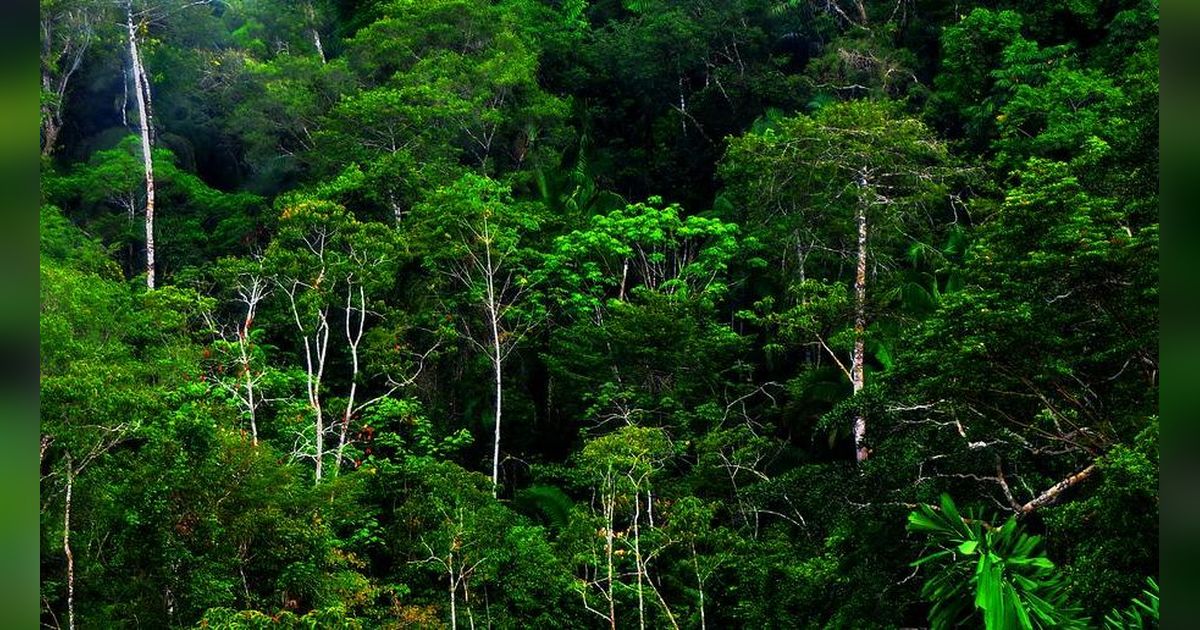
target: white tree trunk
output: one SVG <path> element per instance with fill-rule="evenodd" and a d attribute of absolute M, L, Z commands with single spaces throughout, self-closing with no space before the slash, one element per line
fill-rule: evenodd
<path fill-rule="evenodd" d="M 448 556 L 448 587 L 450 602 L 451 630 L 456 630 L 457 626 L 456 593 L 456 582 L 453 567 L 453 551 Z"/>
<path fill-rule="evenodd" d="M 640 549 L 640 534 L 639 530 L 640 512 L 640 494 L 637 490 L 635 482 L 634 502 L 635 504 L 634 516 L 632 525 L 633 531 L 634 550 L 637 585 L 637 591 L 639 626 L 640 630 L 645 630 L 643 583 L 643 570 L 644 566 Z"/>
<path fill-rule="evenodd" d="M 357 384 L 360 370 L 358 349 L 364 333 L 366 315 L 365 290 L 364 286 L 359 285 L 359 318 L 356 331 L 352 332 L 351 324 L 353 285 L 347 285 L 347 300 L 345 310 L 345 331 L 352 358 L 352 369 L 350 389 L 340 431 L 339 440 L 335 458 L 335 475 L 339 473 L 343 462 L 344 450 L 347 444 L 350 426 L 356 400 Z"/>
<path fill-rule="evenodd" d="M 606 544 L 605 548 L 607 564 L 607 597 L 609 604 L 609 618 L 611 630 L 616 630 L 614 587 L 614 533 L 613 529 L 615 524 L 615 487 L 613 489 L 610 469 L 608 483 L 611 491 L 609 495 L 603 498 L 606 523 L 606 530 L 605 534 Z"/>
<path fill-rule="evenodd" d="M 319 483 L 322 477 L 323 467 L 323 459 L 325 455 L 324 442 L 325 425 L 323 418 L 323 411 L 320 399 L 320 390 L 327 348 L 328 336 L 328 326 L 322 313 L 322 328 L 318 332 L 321 338 L 321 344 L 318 351 L 318 367 L 315 380 L 313 380 L 310 390 L 310 402 L 315 413 L 315 482 Z"/>
<path fill-rule="evenodd" d="M 63 540 L 64 552 L 67 564 L 67 592 L 68 626 L 69 630 L 75 630 L 74 590 L 75 584 L 74 558 L 70 543 L 71 519 L 71 512 L 73 496 L 74 471 L 71 460 L 68 456 L 66 463 L 66 481 Z"/>
<path fill-rule="evenodd" d="M 154 231 L 155 190 L 151 143 L 151 123 L 149 111 L 150 90 L 148 82 L 138 49 L 136 28 L 133 20 L 132 3 L 127 5 L 127 22 L 129 53 L 135 85 L 135 99 L 137 106 L 145 180 L 146 200 L 145 220 L 147 288 L 155 289 L 155 256 Z"/>
<path fill-rule="evenodd" d="M 256 408 L 257 404 L 254 391 L 254 380 L 251 361 L 250 346 L 250 328 L 254 319 L 257 301 L 252 298 L 248 301 L 246 317 L 239 335 L 239 351 L 245 378 L 246 398 L 246 404 L 251 431 L 252 443 L 257 446 Z"/>
<path fill-rule="evenodd" d="M 497 341 L 494 345 L 493 366 L 494 388 L 494 436 L 492 473 L 493 489 L 493 494 L 496 495 L 498 490 L 498 480 L 500 449 L 502 409 L 502 362 L 499 344 Z"/>
<path fill-rule="evenodd" d="M 865 379 L 864 371 L 865 349 L 867 258 L 867 219 L 865 202 L 860 201 L 856 210 L 857 233 L 857 259 L 855 281 L 855 302 L 854 347 L 851 368 L 851 377 L 854 396 L 864 388 Z M 855 415 L 853 431 L 857 462 L 861 463 L 868 458 L 869 451 L 865 444 L 866 420 L 863 413 L 859 412 Z"/>
<path fill-rule="evenodd" d="M 705 598 L 704 591 L 704 581 L 699 567 L 698 558 L 694 543 L 690 544 L 694 569 L 697 581 L 698 589 L 699 610 L 700 618 L 700 626 L 701 630 L 706 630 Z"/>
<path fill-rule="evenodd" d="M 492 465 L 493 496 L 497 495 L 500 451 L 502 409 L 502 371 L 503 355 L 500 336 L 500 306 L 497 302 L 498 298 L 495 287 L 495 278 L 497 271 L 492 260 L 490 241 L 486 244 L 485 255 L 486 308 L 490 326 L 492 346 L 492 359 L 494 386 L 494 437 Z"/>

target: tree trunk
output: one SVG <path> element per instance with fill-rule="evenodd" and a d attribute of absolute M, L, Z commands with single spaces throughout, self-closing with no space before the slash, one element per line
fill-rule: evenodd
<path fill-rule="evenodd" d="M 351 322 L 353 288 L 351 284 L 347 289 L 347 299 L 345 313 L 345 330 L 349 347 L 351 351 L 352 369 L 350 389 L 340 431 L 339 440 L 335 458 L 335 476 L 339 473 L 343 461 L 344 451 L 348 440 L 349 428 L 354 411 L 357 389 L 357 382 L 360 370 L 358 348 L 363 336 L 366 316 L 365 287 L 359 286 L 359 295 L 360 299 L 359 310 L 360 316 L 356 332 L 352 333 Z"/>
<path fill-rule="evenodd" d="M 701 574 L 694 542 L 690 545 L 693 562 L 693 566 L 697 580 L 699 605 L 700 623 L 701 630 L 706 630 L 705 598 L 704 591 L 704 581 Z"/>
<path fill-rule="evenodd" d="M 239 332 L 239 351 L 245 378 L 246 396 L 246 402 L 250 425 L 253 445 L 258 446 L 256 420 L 256 404 L 254 396 L 254 382 L 249 344 L 250 344 L 250 329 L 255 313 L 255 303 L 251 302 L 247 308 L 247 313 L 242 328 Z"/>
<path fill-rule="evenodd" d="M 305 6 L 306 16 L 309 22 L 310 33 L 317 53 L 323 65 L 327 60 L 316 24 L 315 13 L 311 4 L 306 2 Z"/>
<path fill-rule="evenodd" d="M 323 459 L 325 455 L 324 440 L 325 428 L 322 405 L 320 399 L 320 389 L 323 378 L 323 372 L 326 356 L 329 331 L 326 317 L 323 311 L 320 316 L 321 322 L 313 339 L 313 344 L 316 348 L 317 354 L 317 365 L 315 373 L 310 358 L 308 364 L 308 394 L 310 406 L 315 414 L 315 477 L 314 482 L 319 484 L 323 475 Z M 309 339 L 305 338 L 306 357 L 309 352 Z"/>
<path fill-rule="evenodd" d="M 606 519 L 605 544 L 607 567 L 607 597 L 609 604 L 609 612 L 610 630 L 616 630 L 614 588 L 614 533 L 613 528 L 615 524 L 615 488 L 604 500 L 604 507 Z"/>
<path fill-rule="evenodd" d="M 145 222 L 147 288 L 155 289 L 155 263 L 154 224 L 155 190 L 151 143 L 151 124 L 149 110 L 150 95 L 148 82 L 138 49 L 136 29 L 133 20 L 132 3 L 127 5 L 127 21 L 129 52 L 135 84 L 135 93 L 139 119 L 139 126 L 145 179 L 146 201 Z"/>
<path fill-rule="evenodd" d="M 42 59 L 41 68 L 42 87 L 45 94 L 52 95 L 49 99 L 43 97 L 41 106 L 42 156 L 49 157 L 54 151 L 63 126 L 63 110 L 67 91 L 73 75 L 80 67 L 93 39 L 92 12 L 96 7 L 82 6 L 72 9 L 68 7 L 64 13 L 57 12 L 64 7 L 57 7 L 49 11 L 43 10 L 40 23 L 42 35 L 41 55 Z M 59 38 L 62 46 L 56 53 L 54 46 L 56 33 L 66 33 Z"/>
<path fill-rule="evenodd" d="M 43 109 L 42 142 L 42 156 L 47 157 L 51 155 L 56 144 L 60 129 L 60 125 L 56 119 L 57 117 L 46 108 Z"/>
<path fill-rule="evenodd" d="M 493 345 L 494 401 L 494 437 L 492 473 L 493 489 L 493 495 L 497 495 L 498 487 L 498 471 L 500 450 L 502 408 L 502 361 L 499 343 L 497 339 Z M 496 335 L 496 327 L 493 322 L 493 334 Z"/>
<path fill-rule="evenodd" d="M 453 551 L 448 555 L 448 578 L 450 602 L 451 630 L 456 630 L 457 626 L 456 595 L 456 582 L 454 578 L 453 563 Z"/>
<path fill-rule="evenodd" d="M 469 596 L 469 579 L 463 579 L 464 602 L 469 623 L 468 626 L 471 630 L 475 630 L 475 626 L 472 609 Z"/>
<path fill-rule="evenodd" d="M 1052 486 L 1043 493 L 1021 506 L 1019 512 L 1023 515 L 1032 512 L 1040 507 L 1054 502 L 1066 490 L 1089 478 L 1096 471 L 1096 464 L 1093 463 Z"/>
<path fill-rule="evenodd" d="M 632 522 L 637 586 L 638 613 L 639 619 L 639 630 L 645 630 L 643 586 L 643 566 L 642 557 L 640 551 L 640 534 L 639 530 L 640 512 L 640 493 L 636 491 L 636 482 L 634 495 L 635 505 L 633 524 Z"/>
<path fill-rule="evenodd" d="M 496 496 L 498 489 L 498 478 L 501 432 L 502 406 L 502 368 L 503 356 L 500 337 L 500 308 L 497 302 L 498 298 L 495 291 L 495 276 L 497 271 L 493 263 L 491 255 L 491 244 L 487 243 L 485 251 L 487 302 L 486 306 L 491 331 L 493 376 L 494 382 L 494 439 L 492 469 L 493 495 Z"/>
<path fill-rule="evenodd" d="M 42 143 L 41 152 L 42 156 L 47 157 L 51 155 L 59 133 L 60 126 L 59 114 L 62 106 L 61 102 L 51 102 L 43 97 L 41 107 Z M 54 93 L 52 77 L 44 60 L 42 64 L 41 81 L 44 93 Z M 50 56 L 50 34 L 43 32 L 42 54 L 44 58 Z M 44 32 L 48 27 L 45 18 L 43 17 L 42 27 Z"/>
<path fill-rule="evenodd" d="M 855 304 L 854 347 L 851 368 L 851 375 L 853 394 L 857 396 L 864 386 L 865 380 L 864 370 L 865 350 L 867 255 L 867 224 L 866 205 L 864 201 L 860 201 L 856 211 L 857 233 L 857 259 L 855 281 Z M 855 416 L 853 430 L 857 462 L 861 463 L 868 458 L 869 451 L 865 444 L 866 419 L 860 410 Z M 865 186 L 865 177 L 862 181 Z"/>
<path fill-rule="evenodd" d="M 68 626 L 69 630 L 75 630 L 74 592 L 75 582 L 74 559 L 70 543 L 71 519 L 71 513 L 73 494 L 74 473 L 70 456 L 66 461 L 66 482 L 63 541 L 64 553 L 67 564 L 67 594 Z"/>

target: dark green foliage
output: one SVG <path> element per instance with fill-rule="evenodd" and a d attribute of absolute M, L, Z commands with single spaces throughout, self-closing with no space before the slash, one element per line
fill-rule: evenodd
<path fill-rule="evenodd" d="M 1137 628 L 1154 628 L 1158 626 L 1160 616 L 1159 607 L 1159 587 L 1157 581 L 1153 578 L 1147 578 L 1146 582 L 1148 587 L 1140 597 L 1134 599 L 1127 608 L 1113 611 L 1104 617 L 1104 627 L 1111 630 Z"/>
<path fill-rule="evenodd" d="M 40 250 L 42 623 L 58 628 L 651 628 L 1158 627 L 1158 0 L 945 2 L 877 0 L 134 0 L 134 35 L 150 80 L 158 288 L 143 289 L 145 183 L 124 7 L 105 0 L 43 0 Z M 863 422 L 869 458 L 855 461 L 854 426 Z"/>

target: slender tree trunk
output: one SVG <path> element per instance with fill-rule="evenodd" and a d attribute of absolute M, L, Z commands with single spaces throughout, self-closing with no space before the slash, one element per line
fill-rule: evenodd
<path fill-rule="evenodd" d="M 629 266 L 629 259 L 627 258 L 623 260 L 622 277 L 620 283 L 618 301 L 624 301 L 625 299 L 626 285 Z"/>
<path fill-rule="evenodd" d="M 323 471 L 323 459 L 325 454 L 324 443 L 325 426 L 323 416 L 323 411 L 320 399 L 320 386 L 323 374 L 325 352 L 328 339 L 327 327 L 322 340 L 322 346 L 320 356 L 320 365 L 312 393 L 312 405 L 315 412 L 315 428 L 316 432 L 315 441 L 316 454 L 315 471 L 315 481 L 320 482 Z"/>
<path fill-rule="evenodd" d="M 319 483 L 323 477 L 324 439 L 325 428 L 322 405 L 320 399 L 320 389 L 322 381 L 328 340 L 328 324 L 324 313 L 321 313 L 321 323 L 311 341 L 317 352 L 317 365 L 314 373 L 309 346 L 309 339 L 305 337 L 305 345 L 307 364 L 307 384 L 309 404 L 315 415 L 315 483 Z"/>
<path fill-rule="evenodd" d="M 865 348 L 867 260 L 867 227 L 866 202 L 860 200 L 857 206 L 856 216 L 857 230 L 857 260 L 855 280 L 855 302 L 854 347 L 851 368 L 851 375 L 853 394 L 857 396 L 864 386 L 865 380 L 864 370 Z M 866 418 L 860 410 L 855 416 L 853 430 L 857 462 L 861 463 L 868 458 L 869 451 L 865 444 L 866 426 Z M 865 177 L 860 181 L 865 187 Z"/>
<path fill-rule="evenodd" d="M 252 438 L 252 444 L 258 446 L 256 420 L 256 404 L 254 398 L 253 380 L 248 359 L 245 362 L 247 397 L 249 420 Z"/>
<path fill-rule="evenodd" d="M 494 435 L 492 475 L 493 487 L 493 494 L 496 495 L 498 488 L 498 476 L 500 451 L 502 406 L 502 362 L 499 343 L 495 341 L 493 349 L 494 353 L 493 358 L 494 400 Z"/>
<path fill-rule="evenodd" d="M 475 630 L 475 626 L 472 609 L 469 596 L 469 579 L 464 579 L 463 581 L 464 601 L 470 630 Z"/>
<path fill-rule="evenodd" d="M 72 462 L 69 455 L 66 460 L 66 481 L 63 540 L 64 553 L 67 564 L 67 594 L 68 630 L 75 630 L 75 613 L 74 606 L 75 576 L 73 552 L 70 545 L 71 513 L 73 494 L 74 471 Z"/>
<path fill-rule="evenodd" d="M 57 16 L 43 11 L 41 23 L 42 37 L 41 53 L 42 57 L 42 85 L 45 93 L 54 96 L 50 99 L 43 99 L 41 108 L 42 136 L 42 156 L 49 157 L 57 147 L 57 141 L 63 126 L 63 111 L 66 94 L 73 75 L 80 67 L 93 38 L 92 16 L 88 7 L 81 7 Z M 57 54 L 53 51 L 54 33 L 59 28 L 58 19 L 66 19 L 60 27 L 66 30 L 66 35 L 62 39 L 62 47 Z M 57 68 L 57 78 L 51 68 Z"/>
<path fill-rule="evenodd" d="M 136 28 L 133 20 L 132 3 L 127 5 L 127 21 L 129 52 L 135 84 L 135 93 L 139 119 L 139 126 L 145 179 L 146 199 L 145 222 L 147 288 L 155 289 L 155 255 L 154 232 L 155 189 L 151 143 L 151 123 L 149 111 L 149 103 L 150 95 L 148 82 L 138 49 Z"/>
<path fill-rule="evenodd" d="M 614 534 L 613 530 L 615 522 L 615 490 L 602 500 L 606 501 L 604 507 L 606 519 L 605 545 L 607 565 L 607 597 L 609 604 L 609 618 L 611 630 L 616 630 L 614 588 Z"/>
<path fill-rule="evenodd" d="M 60 128 L 60 123 L 58 114 L 62 106 L 61 102 L 50 102 L 43 98 L 41 109 L 42 141 L 41 154 L 46 157 L 52 154 Z M 53 93 L 54 89 L 51 75 L 44 59 L 51 55 L 50 48 L 51 37 L 47 20 L 43 17 L 42 26 L 43 33 L 42 52 L 43 60 L 42 64 L 41 81 L 44 93 Z"/>
<path fill-rule="evenodd" d="M 354 410 L 357 390 L 357 382 L 360 370 L 358 348 L 363 335 L 366 315 L 365 292 L 364 287 L 359 286 L 359 295 L 360 299 L 359 310 L 360 316 L 356 332 L 352 333 L 350 320 L 352 311 L 352 299 L 353 289 L 352 285 L 347 287 L 346 320 L 346 336 L 351 351 L 352 365 L 352 376 L 348 398 L 343 418 L 335 460 L 335 475 L 339 473 L 343 461 L 344 451 L 347 444 L 349 428 Z"/>
<path fill-rule="evenodd" d="M 500 313 L 495 292 L 495 284 L 494 279 L 496 271 L 491 258 L 491 246 L 489 242 L 485 250 L 486 272 L 487 306 L 492 342 L 492 357 L 494 388 L 494 439 L 492 469 L 493 495 L 497 495 L 501 432 L 502 408 L 502 367 L 503 357 L 500 336 Z"/>
<path fill-rule="evenodd" d="M 693 565 L 697 581 L 698 589 L 699 608 L 700 618 L 700 626 L 701 630 L 706 630 L 705 598 L 704 591 L 704 581 L 702 578 L 699 566 L 698 559 L 694 543 L 690 544 L 693 563 Z"/>
<path fill-rule="evenodd" d="M 56 114 L 43 107 L 42 143 L 43 142 L 41 154 L 47 158 L 51 155 L 56 145 L 61 125 Z"/>
<path fill-rule="evenodd" d="M 239 348 L 243 371 L 245 376 L 246 402 L 250 425 L 253 445 L 257 446 L 256 409 L 254 394 L 254 381 L 251 362 L 249 345 L 250 329 L 255 314 L 255 306 L 252 301 L 248 306 L 247 313 L 242 328 L 239 332 Z"/>
<path fill-rule="evenodd" d="M 639 628 L 645 630 L 643 585 L 643 568 L 642 557 L 640 551 L 640 534 L 639 530 L 640 512 L 640 494 L 636 490 L 636 483 L 635 486 L 635 507 L 633 523 L 633 531 L 635 562 L 636 569 Z"/>
<path fill-rule="evenodd" d="M 448 569 L 448 589 L 450 600 L 451 630 L 456 630 L 457 626 L 456 593 L 456 582 L 454 578 L 453 563 L 453 552 L 450 552 L 447 565 Z"/>
<path fill-rule="evenodd" d="M 305 354 L 306 397 L 310 408 L 314 412 L 315 430 L 315 466 L 314 483 L 319 484 L 323 475 L 324 441 L 325 428 L 320 393 L 326 359 L 329 334 L 328 314 L 324 307 L 316 312 L 317 324 L 311 337 L 300 316 L 295 292 L 297 281 L 290 288 L 283 289 L 287 292 L 295 324 L 302 338 Z M 318 276 L 318 284 L 325 274 L 323 268 Z M 314 350 L 316 354 L 314 364 Z"/>

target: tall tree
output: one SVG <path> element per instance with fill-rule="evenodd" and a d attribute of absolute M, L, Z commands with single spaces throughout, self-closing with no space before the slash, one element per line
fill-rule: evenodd
<path fill-rule="evenodd" d="M 528 204 L 514 202 L 508 186 L 486 177 L 469 174 L 431 197 L 414 211 L 418 230 L 427 244 L 426 264 L 452 281 L 459 292 L 459 303 L 466 312 L 460 319 L 466 340 L 489 359 L 493 388 L 493 443 L 491 467 L 492 482 L 498 489 L 503 409 L 503 369 L 506 361 L 522 340 L 539 322 L 541 317 L 529 298 L 531 288 L 530 257 L 521 240 L 537 229 L 538 219 Z"/>
<path fill-rule="evenodd" d="M 407 383 L 385 375 L 387 386 L 383 392 L 362 402 L 358 397 L 358 387 L 365 374 L 359 356 L 367 321 L 372 315 L 369 300 L 390 283 L 399 258 L 393 231 L 381 224 L 357 222 L 342 206 L 306 195 L 294 195 L 284 199 L 280 232 L 266 251 L 266 263 L 285 301 L 285 315 L 300 337 L 307 411 L 314 425 L 298 433 L 301 444 L 296 454 L 313 460 L 315 481 L 319 483 L 325 475 L 325 460 L 332 450 L 336 475 L 342 464 L 353 418 Z M 340 417 L 329 418 L 324 396 L 329 385 L 326 379 L 331 355 L 340 345 L 349 356 L 351 372 L 347 383 L 345 405 Z M 342 325 L 343 340 L 330 347 L 330 340 L 339 321 Z M 336 442 L 332 449 L 325 443 L 331 436 Z"/>
<path fill-rule="evenodd" d="M 126 22 L 130 70 L 133 80 L 138 119 L 138 126 L 143 164 L 145 188 L 145 245 L 146 261 L 145 270 L 147 287 L 152 290 L 155 286 L 155 254 L 154 235 L 155 183 L 152 150 L 151 94 L 149 81 L 139 49 L 139 29 L 144 28 L 144 21 L 135 25 L 133 4 L 132 0 L 126 0 Z"/>
<path fill-rule="evenodd" d="M 843 371 L 856 396 L 866 385 L 866 347 L 871 316 L 870 284 L 884 279 L 898 255 L 929 232 L 952 220 L 953 210 L 947 185 L 951 171 L 946 149 L 920 121 L 901 115 L 888 103 L 861 101 L 826 106 L 811 116 L 797 116 L 779 121 L 777 126 L 733 140 L 721 169 L 734 197 L 748 205 L 751 221 L 765 223 L 782 214 L 775 238 L 786 238 L 796 255 L 791 267 L 802 281 L 806 276 L 805 263 L 813 252 L 826 255 L 825 281 L 839 281 L 838 272 L 847 258 L 853 268 L 851 309 L 852 345 L 848 362 L 842 362 L 822 340 L 822 345 Z M 852 427 L 856 460 L 863 463 L 870 455 L 865 413 L 855 413 Z"/>

